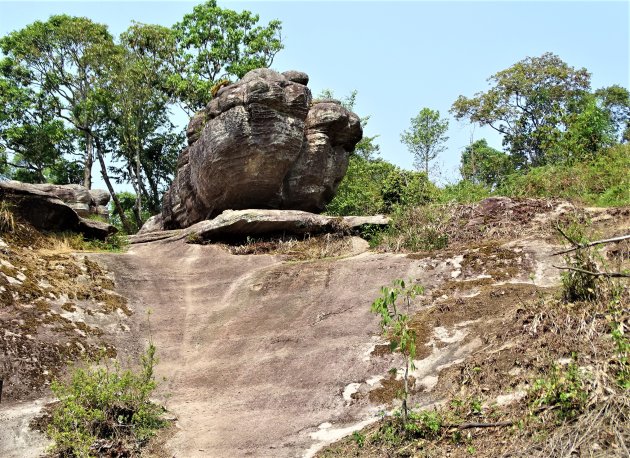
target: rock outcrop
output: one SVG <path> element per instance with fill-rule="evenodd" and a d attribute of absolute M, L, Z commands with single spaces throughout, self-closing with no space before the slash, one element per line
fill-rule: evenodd
<path fill-rule="evenodd" d="M 103 191 L 91 191 L 79 185 L 68 185 L 30 184 L 14 181 L 0 182 L 0 201 L 10 202 L 12 211 L 38 229 L 52 231 L 71 231 L 83 233 L 87 238 L 105 239 L 108 235 L 117 232 L 115 227 L 103 222 L 81 217 L 92 215 L 107 215 L 106 206 L 110 196 Z"/>
<path fill-rule="evenodd" d="M 180 154 L 176 176 L 171 187 L 164 195 L 162 215 L 153 224 L 164 229 L 184 228 L 196 223 L 216 216 L 226 209 L 288 209 L 319 212 L 333 196 L 347 169 L 349 154 L 363 136 L 359 117 L 333 100 L 313 101 L 311 93 L 307 86 L 309 75 L 295 71 L 280 73 L 267 69 L 257 69 L 248 73 L 237 83 L 223 87 L 205 109 L 192 118 L 187 129 L 188 145 Z"/>
<path fill-rule="evenodd" d="M 236 239 L 253 236 L 294 235 L 348 232 L 356 232 L 365 226 L 386 226 L 390 223 L 390 219 L 382 215 L 368 216 L 364 217 L 354 216 L 338 217 L 321 215 L 295 210 L 274 210 L 250 209 L 248 210 L 227 210 L 211 220 L 205 220 L 195 224 L 183 230 L 160 231 L 149 221 L 137 235 L 130 237 L 130 243 L 143 243 L 162 239 L 191 237 L 200 241 L 231 239 Z"/>

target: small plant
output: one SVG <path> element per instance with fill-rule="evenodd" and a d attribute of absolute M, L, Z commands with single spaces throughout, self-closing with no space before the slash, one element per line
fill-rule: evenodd
<path fill-rule="evenodd" d="M 192 244 L 201 244 L 203 241 L 202 237 L 197 233 L 196 232 L 192 232 L 187 235 L 186 239 L 187 243 Z"/>
<path fill-rule="evenodd" d="M 356 431 L 352 433 L 352 438 L 356 443 L 359 448 L 363 447 L 365 443 L 365 435 L 357 431 Z"/>
<path fill-rule="evenodd" d="M 548 376 L 536 380 L 531 389 L 529 395 L 531 400 L 530 405 L 536 409 L 555 409 L 559 420 L 571 419 L 575 417 L 583 411 L 587 403 L 589 396 L 588 379 L 587 374 L 582 371 L 574 361 L 565 368 L 553 365 Z"/>
<path fill-rule="evenodd" d="M 417 436 L 426 439 L 437 439 L 444 423 L 444 419 L 438 411 L 423 410 L 417 413 L 411 412 L 409 414 L 409 421 L 405 426 L 406 430 L 413 433 Z"/>
<path fill-rule="evenodd" d="M 571 302 L 583 300 L 596 300 L 598 293 L 600 280 L 597 276 L 586 273 L 589 272 L 597 272 L 598 270 L 594 254 L 590 248 L 578 248 L 572 254 L 565 256 L 566 265 L 571 269 L 562 273 L 561 279 L 563 288 L 563 297 L 567 302 Z M 585 236 L 583 227 L 576 222 L 563 229 L 558 227 L 559 232 L 576 247 L 587 244 L 589 240 Z"/>
<path fill-rule="evenodd" d="M 381 287 L 381 296 L 374 301 L 371 306 L 371 311 L 380 315 L 382 332 L 390 339 L 390 347 L 392 351 L 398 350 L 403 355 L 404 363 L 404 389 L 402 395 L 402 416 L 403 424 L 407 424 L 408 414 L 407 400 L 409 393 L 409 370 L 415 370 L 413 360 L 416 353 L 415 341 L 416 337 L 415 332 L 409 325 L 409 313 L 413 299 L 425 291 L 421 285 L 408 285 L 401 279 L 396 279 L 392 287 Z M 398 301 L 400 297 L 406 310 L 406 314 L 400 312 Z"/>
<path fill-rule="evenodd" d="M 75 369 L 68 383 L 53 381 L 52 391 L 59 400 L 52 417 L 47 432 L 54 443 L 53 450 L 63 456 L 75 456 L 86 457 L 98 455 L 98 443 L 103 440 L 114 442 L 119 447 L 134 449 L 153 435 L 155 430 L 163 426 L 163 421 L 160 417 L 163 409 L 150 401 L 150 396 L 156 387 L 153 370 L 157 362 L 155 346 L 151 343 L 142 358 L 140 371 L 123 370 L 117 362 L 111 367 L 103 363 Z"/>
<path fill-rule="evenodd" d="M 14 232 L 16 224 L 11 207 L 11 204 L 5 201 L 0 201 L 0 233 Z"/>

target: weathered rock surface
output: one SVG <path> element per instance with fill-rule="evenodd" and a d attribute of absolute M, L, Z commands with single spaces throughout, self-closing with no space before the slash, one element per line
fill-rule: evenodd
<path fill-rule="evenodd" d="M 371 225 L 387 226 L 391 219 L 382 215 L 363 217 L 352 216 L 344 217 L 325 216 L 297 210 L 277 210 L 249 209 L 247 210 L 227 210 L 211 220 L 205 220 L 195 224 L 182 231 L 167 231 L 159 232 L 152 223 L 144 227 L 138 235 L 130 237 L 131 243 L 141 243 L 168 238 L 180 238 L 191 236 L 204 240 L 239 238 L 249 236 L 267 236 L 280 234 L 293 235 L 329 233 L 333 232 L 356 231 L 362 226 Z M 147 230 L 153 226 L 153 231 Z"/>
<path fill-rule="evenodd" d="M 177 173 L 170 189 L 165 193 L 161 217 L 152 223 L 164 229 L 183 228 L 215 216 L 227 209 L 261 208 L 268 209 L 289 209 L 319 212 L 333 196 L 347 169 L 349 155 L 363 135 L 359 117 L 345 109 L 339 102 L 327 100 L 314 103 L 308 86 L 308 75 L 294 71 L 281 74 L 268 69 L 257 69 L 246 74 L 239 82 L 222 88 L 204 110 L 193 117 L 187 129 L 188 145 L 180 154 Z"/>
<path fill-rule="evenodd" d="M 104 195 L 102 191 L 90 191 L 78 185 L 36 185 L 13 181 L 0 182 L 0 199 L 12 203 L 12 211 L 39 229 L 50 231 L 73 231 L 82 233 L 89 238 L 103 239 L 116 231 L 115 227 L 103 222 L 87 219 L 80 216 L 79 210 L 82 214 L 104 214 L 98 208 L 104 208 L 109 198 Z M 87 202 L 88 213 L 86 213 L 83 202 Z"/>

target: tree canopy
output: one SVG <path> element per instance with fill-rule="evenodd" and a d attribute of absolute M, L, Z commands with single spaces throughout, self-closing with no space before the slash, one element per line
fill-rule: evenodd
<path fill-rule="evenodd" d="M 401 134 L 401 142 L 405 144 L 414 157 L 414 165 L 417 170 L 423 170 L 428 177 L 430 170 L 430 162 L 434 160 L 445 148 L 444 143 L 449 139 L 446 135 L 449 123 L 447 119 L 440 117 L 439 111 L 426 108 L 421 109 L 418 115 L 411 119 L 411 126 L 409 130 L 405 131 Z"/>

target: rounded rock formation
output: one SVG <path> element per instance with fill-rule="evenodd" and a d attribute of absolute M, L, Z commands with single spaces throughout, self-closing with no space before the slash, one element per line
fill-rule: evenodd
<path fill-rule="evenodd" d="M 227 209 L 286 209 L 320 212 L 333 196 L 347 169 L 349 154 L 363 136 L 359 117 L 334 101 L 313 102 L 311 93 L 307 86 L 309 76 L 301 72 L 291 71 L 281 74 L 269 69 L 257 69 L 246 74 L 239 82 L 221 88 L 207 107 L 192 118 L 187 129 L 188 145 L 180 154 L 176 177 L 164 197 L 162 214 L 157 223 L 166 229 L 182 228 L 215 216 Z"/>

